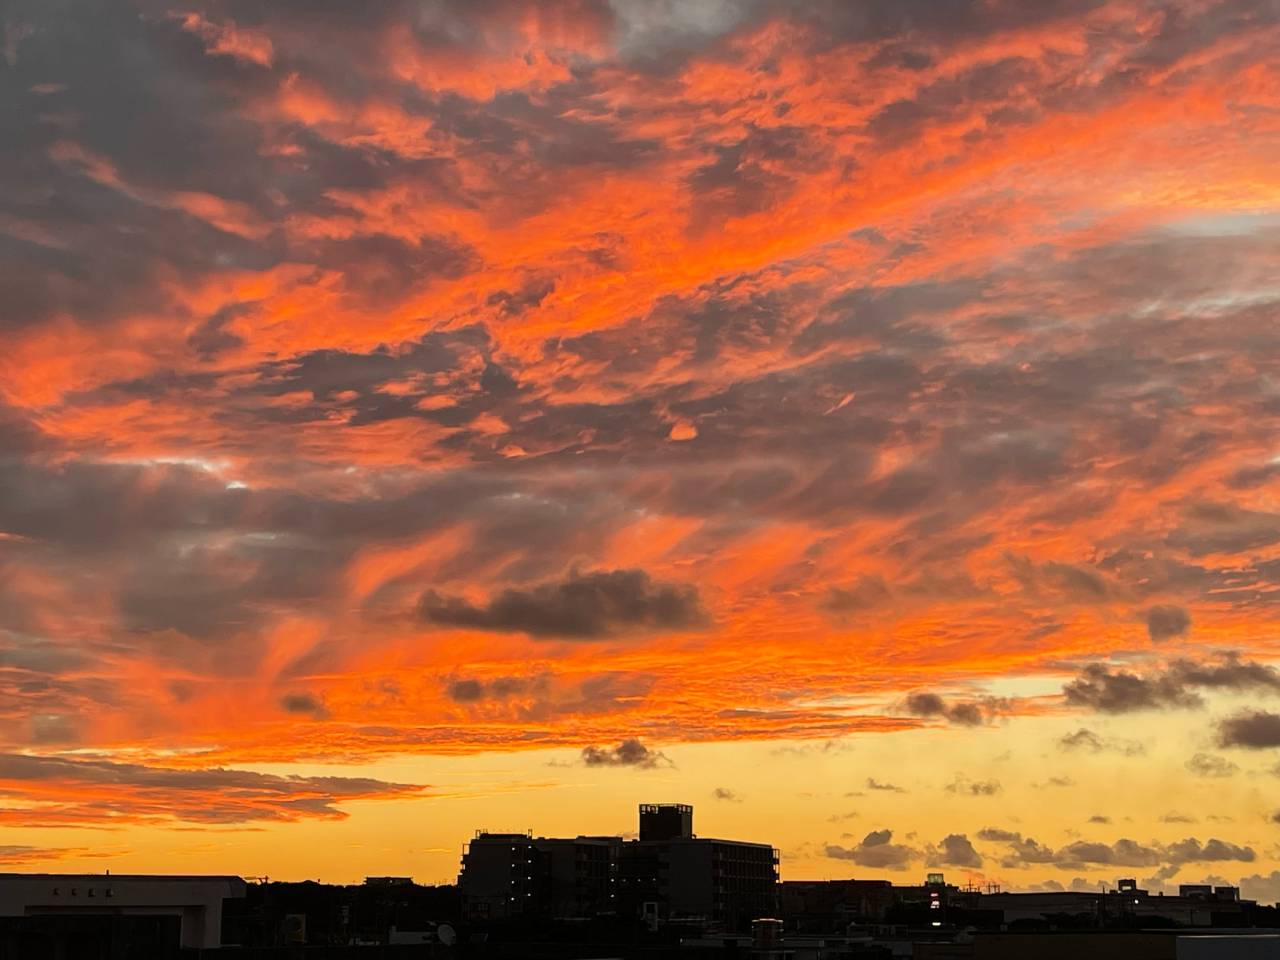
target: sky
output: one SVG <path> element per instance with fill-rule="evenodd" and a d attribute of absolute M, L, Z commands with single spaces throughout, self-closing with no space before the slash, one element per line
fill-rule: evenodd
<path fill-rule="evenodd" d="M 0 870 L 211 872 L 344 882 L 379 873 L 449 882 L 475 829 L 628 834 L 640 802 L 692 802 L 699 834 L 773 843 L 784 879 L 858 877 L 918 883 L 926 870 L 1015 889 L 1093 888 L 1132 875 L 1156 891 L 1213 878 L 1270 903 L 1280 897 L 1280 8 L 1279 0 L 585 0 L 116 2 L 12 0 L 0 25 Z"/>

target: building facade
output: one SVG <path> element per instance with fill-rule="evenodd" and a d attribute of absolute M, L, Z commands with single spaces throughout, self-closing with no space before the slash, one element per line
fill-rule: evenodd
<path fill-rule="evenodd" d="M 677 919 L 698 918 L 722 922 L 734 928 L 777 913 L 778 852 L 769 845 L 707 838 L 682 837 L 665 840 L 637 840 L 624 844 L 619 869 L 619 900 L 622 910 L 655 919 Z"/>
<path fill-rule="evenodd" d="M 221 876 L 112 875 L 108 874 L 0 874 L 0 918 L 40 918 L 43 929 L 56 935 L 59 923 L 68 929 L 89 919 L 110 920 L 120 927 L 131 918 L 146 918 L 148 923 L 167 919 L 170 923 L 161 923 L 160 939 L 168 939 L 170 927 L 175 947 L 208 948 L 221 946 L 223 904 L 225 899 L 245 897 L 246 885 L 239 877 Z M 111 935 L 105 927 L 92 935 Z"/>
<path fill-rule="evenodd" d="M 478 832 L 463 853 L 459 884 L 464 917 L 474 921 L 501 920 L 533 916 L 561 918 L 581 918 L 615 912 L 617 867 L 622 839 L 614 837 L 543 838 L 525 834 L 494 833 Z"/>
<path fill-rule="evenodd" d="M 525 834 L 478 833 L 463 853 L 459 885 L 465 918 L 475 921 L 498 921 L 522 917 L 564 918 L 609 915 L 644 917 L 652 921 L 699 918 L 738 927 L 778 912 L 778 851 L 766 844 L 698 837 L 693 832 L 692 807 L 684 804 L 641 804 L 638 839 L 625 841 L 618 837 L 543 838 Z"/>

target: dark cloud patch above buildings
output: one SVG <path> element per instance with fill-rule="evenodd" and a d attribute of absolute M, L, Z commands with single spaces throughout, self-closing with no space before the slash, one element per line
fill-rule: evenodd
<path fill-rule="evenodd" d="M 1119 669 L 1114 670 L 1102 664 L 1089 664 L 1081 672 L 1080 676 L 1063 687 L 1063 692 L 1067 703 L 1073 706 L 1087 707 L 1105 713 L 1124 713 L 1133 711 L 1174 707 L 1196 707 L 1202 705 L 1202 698 L 1175 678 L 1162 675 L 1142 676 Z"/>
<path fill-rule="evenodd" d="M 1064 870 L 1077 870 L 1108 866 L 1115 867 L 1164 866 L 1174 873 L 1186 864 L 1237 862 L 1246 863 L 1258 859 L 1254 848 L 1214 838 L 1204 841 L 1194 838 L 1187 838 L 1169 843 L 1144 843 L 1124 837 L 1113 842 L 1076 840 L 1057 848 L 1051 848 L 1017 831 L 988 826 L 977 833 L 976 838 L 1003 850 L 998 859 L 1003 869 L 1018 869 L 1046 864 Z M 987 860 L 966 834 L 950 834 L 923 852 L 909 846 L 892 843 L 892 831 L 886 829 L 871 832 L 855 846 L 826 845 L 827 857 L 851 860 L 860 866 L 899 869 L 922 856 L 929 866 L 953 866 L 980 870 Z"/>
<path fill-rule="evenodd" d="M 962 774 L 957 774 L 953 780 L 945 786 L 946 792 L 961 796 L 978 797 L 992 797 L 1002 792 L 1003 787 L 999 780 L 992 779 L 974 780 Z"/>
<path fill-rule="evenodd" d="M 905 869 L 912 861 L 917 860 L 922 856 L 919 850 L 908 845 L 892 842 L 893 831 L 888 829 L 870 831 L 863 839 L 853 846 L 843 846 L 835 844 L 827 844 L 824 848 L 825 855 L 830 858 L 850 861 L 862 867 L 894 870 Z"/>
<path fill-rule="evenodd" d="M 1230 777 L 1239 771 L 1238 765 L 1222 757 L 1199 751 L 1186 761 L 1185 766 L 1187 770 L 1197 777 L 1218 779 Z"/>
<path fill-rule="evenodd" d="M 934 692 L 920 691 L 909 694 L 904 703 L 906 712 L 913 716 L 944 719 L 955 725 L 975 727 L 983 725 L 988 719 L 984 703 L 975 701 L 950 702 Z"/>
<path fill-rule="evenodd" d="M 528 590 L 507 589 L 483 605 L 429 591 L 423 594 L 418 609 L 423 620 L 437 625 L 500 632 L 522 632 L 539 638 L 597 639 L 621 633 L 685 630 L 702 627 L 707 620 L 693 586 L 655 582 L 641 569 L 572 573 L 562 581 L 538 585 Z"/>
<path fill-rule="evenodd" d="M 1046 863 L 1062 869 L 1077 870 L 1101 866 L 1134 867 L 1150 867 L 1163 865 L 1175 874 L 1181 866 L 1192 863 L 1227 862 L 1253 862 L 1258 856 L 1252 848 L 1213 838 L 1203 842 L 1195 838 L 1187 838 L 1167 844 L 1154 842 L 1146 843 L 1124 838 L 1111 842 L 1077 840 L 1053 850 L 1018 832 L 989 828 L 978 833 L 979 838 L 1003 845 L 1006 851 L 1001 860 L 1001 866 L 1011 869 Z"/>
<path fill-rule="evenodd" d="M 981 869 L 985 861 L 966 835 L 953 833 L 946 836 L 929 851 L 926 861 L 930 866 L 952 866 L 975 869 Z"/>
<path fill-rule="evenodd" d="M 887 792 L 892 793 L 907 793 L 906 789 L 894 783 L 882 781 L 870 777 L 865 780 L 866 789 L 873 791 Z"/>
<path fill-rule="evenodd" d="M 1217 724 L 1217 743 L 1223 747 L 1237 747 L 1249 749 L 1268 749 L 1280 747 L 1280 714 L 1257 710 L 1247 710 L 1223 719 Z"/>
<path fill-rule="evenodd" d="M 1104 713 L 1120 714 L 1144 710 L 1202 707 L 1204 703 L 1200 690 L 1249 691 L 1280 694 L 1280 671 L 1264 663 L 1244 660 L 1236 653 L 1223 654 L 1216 662 L 1202 662 L 1185 659 L 1174 660 L 1163 668 L 1140 674 L 1098 663 L 1086 665 L 1078 677 L 1063 687 L 1066 703 Z"/>
<path fill-rule="evenodd" d="M 630 738 L 622 741 L 615 747 L 588 746 L 582 749 L 581 758 L 584 765 L 592 767 L 628 767 L 640 769 L 651 769 L 674 766 L 669 758 L 663 753 L 649 747 L 637 739 Z"/>
<path fill-rule="evenodd" d="M 1142 741 L 1130 738 L 1103 736 L 1087 728 L 1081 728 L 1058 738 L 1057 745 L 1060 750 L 1066 752 L 1081 752 L 1094 754 L 1106 752 L 1111 752 L 1130 757 L 1139 757 L 1146 753 L 1146 747 Z"/>

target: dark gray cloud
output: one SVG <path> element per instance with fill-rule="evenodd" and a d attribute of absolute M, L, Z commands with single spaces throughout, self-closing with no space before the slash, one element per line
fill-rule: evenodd
<path fill-rule="evenodd" d="M 440 625 L 503 632 L 523 632 L 535 637 L 557 637 L 573 639 L 596 639 L 622 632 L 680 630 L 702 626 L 706 619 L 693 586 L 653 582 L 645 571 L 634 569 L 571 574 L 562 581 L 538 585 L 528 590 L 506 589 L 483 606 L 428 590 L 420 599 L 418 609 L 423 620 Z"/>
<path fill-rule="evenodd" d="M 1057 742 L 1062 750 L 1085 750 L 1091 752 L 1101 752 L 1104 748 L 1104 741 L 1098 734 L 1086 728 L 1082 728 L 1076 731 L 1062 736 Z"/>
<path fill-rule="evenodd" d="M 476 253 L 464 244 L 451 238 L 423 236 L 412 243 L 386 234 L 367 234 L 347 238 L 320 241 L 308 252 L 308 261 L 342 265 L 344 288 L 363 303 L 372 306 L 392 306 L 405 296 L 426 287 L 432 280 L 458 277 L 476 265 Z"/>
<path fill-rule="evenodd" d="M 1030 837 L 1024 837 L 1021 832 L 997 828 L 985 828 L 978 833 L 979 839 L 1007 845 L 1007 850 L 1001 861 L 1001 865 L 1006 868 L 1029 864 L 1052 863 L 1055 857 L 1054 851 Z"/>
<path fill-rule="evenodd" d="M 1121 839 L 1111 843 L 1088 841 L 1078 841 L 1065 845 L 1056 851 L 1053 861 L 1056 865 L 1070 869 L 1079 869 L 1087 865 L 1101 864 L 1123 866 L 1156 866 L 1163 860 L 1160 850 L 1153 846 L 1147 846 L 1129 839 Z"/>
<path fill-rule="evenodd" d="M 1280 542 L 1280 514 L 1247 509 L 1234 504 L 1214 502 L 1199 502 L 1185 509 L 1181 525 L 1167 536 L 1167 543 L 1196 557 L 1220 553 L 1241 553 L 1267 547 Z"/>
<path fill-rule="evenodd" d="M 451 700 L 483 715 L 506 715 L 523 721 L 544 722 L 558 717 L 598 715 L 636 709 L 643 705 L 657 679 L 649 674 L 624 671 L 609 671 L 583 678 L 564 678 L 549 672 L 524 676 L 501 676 L 484 679 L 452 677 L 445 680 L 445 694 Z"/>
<path fill-rule="evenodd" d="M 1140 755 L 1146 751 L 1143 745 L 1137 741 L 1109 738 L 1105 738 L 1085 727 L 1059 737 L 1057 742 L 1058 748 L 1066 752 L 1081 751 L 1091 753 L 1099 753 L 1105 751 L 1114 751 L 1130 756 Z"/>
<path fill-rule="evenodd" d="M 1204 778 L 1224 778 L 1232 776 L 1239 771 L 1239 767 L 1234 763 L 1222 757 L 1211 754 L 1201 752 L 1193 755 L 1185 764 L 1186 769 L 1196 776 Z"/>
<path fill-rule="evenodd" d="M 1253 862 L 1256 858 L 1256 853 L 1251 847 L 1239 845 L 1213 838 L 1203 843 L 1193 838 L 1189 838 L 1169 844 L 1165 848 L 1165 855 L 1173 866 L 1188 863 L 1215 862 Z"/>
<path fill-rule="evenodd" d="M 1105 713 L 1124 713 L 1142 710 L 1201 707 L 1204 702 L 1198 689 L 1238 691 L 1280 692 L 1280 671 L 1265 664 L 1240 659 L 1239 654 L 1229 653 L 1221 656 L 1216 663 L 1205 663 L 1184 659 L 1173 660 L 1163 669 L 1144 674 L 1138 674 L 1096 663 L 1087 665 L 1077 678 L 1064 686 L 1063 691 L 1067 703 Z"/>
<path fill-rule="evenodd" d="M 487 700 L 505 700 L 527 694 L 544 694 L 549 686 L 549 676 L 533 676 L 531 677 L 498 677 L 485 680 L 462 678 L 449 680 L 446 685 L 446 695 L 455 702 L 465 704 L 476 703 Z"/>
<path fill-rule="evenodd" d="M 1086 728 L 1081 728 L 1076 731 L 1063 735 L 1057 742 L 1058 748 L 1066 752 L 1079 751 L 1091 753 L 1114 752 L 1133 757 L 1143 755 L 1146 749 L 1142 742 L 1133 739 L 1104 737 Z"/>
<path fill-rule="evenodd" d="M 979 869 L 984 865 L 984 859 L 965 834 L 948 834 L 936 846 L 931 848 L 926 861 L 931 866 L 953 866 Z"/>
<path fill-rule="evenodd" d="M 959 773 L 945 788 L 947 792 L 964 796 L 983 797 L 994 796 L 1002 791 L 1002 784 L 997 780 L 992 779 L 986 780 L 973 780 Z"/>
<path fill-rule="evenodd" d="M 5 645 L 0 647 L 0 668 L 5 668 L 42 674 L 59 674 L 81 670 L 90 664 L 90 659 L 87 651 L 65 644 L 53 643 L 46 640 L 0 631 L 0 641 Z"/>
<path fill-rule="evenodd" d="M 914 716 L 930 718 L 935 717 L 945 719 L 952 723 L 963 726 L 979 726 L 986 722 L 987 718 L 982 704 L 974 701 L 958 702 L 948 702 L 940 695 L 930 692 L 914 692 L 905 699 L 905 711 Z"/>
<path fill-rule="evenodd" d="M 889 601 L 892 595 L 883 578 L 875 575 L 866 575 L 849 587 L 830 587 L 822 603 L 823 608 L 837 614 L 865 611 L 880 606 Z"/>
<path fill-rule="evenodd" d="M 522 564 L 535 576 L 563 568 L 575 547 L 565 539 L 567 529 L 609 529 L 618 505 L 571 484 L 510 497 L 515 480 L 455 473 L 407 487 L 401 484 L 352 497 L 305 494 L 269 485 L 237 486 L 200 465 L 14 461 L 0 459 L 0 530 L 8 536 L 0 563 L 20 562 L 27 569 L 54 571 L 67 583 L 102 583 L 95 571 L 109 568 L 115 575 L 109 587 L 121 616 L 121 637 L 155 655 L 223 673 L 252 669 L 264 648 L 253 639 L 279 612 L 306 606 L 314 613 L 325 610 L 341 591 L 340 577 L 357 550 L 374 542 L 399 542 L 467 517 L 477 530 L 477 547 L 456 557 L 455 570 L 464 578 L 504 553 L 513 572 Z M 614 582 L 584 581 L 607 600 L 584 609 L 584 616 L 639 618 L 641 624 L 689 622 L 698 608 L 692 590 L 648 582 L 625 572 Z M 22 581 L 0 576 L 0 627 L 22 635 L 40 631 L 41 615 L 37 600 L 14 592 Z M 390 583 L 367 601 L 371 611 L 413 603 L 407 581 Z M 2 643 L 6 655 L 30 661 L 33 654 Z"/>
<path fill-rule="evenodd" d="M 588 746 L 581 751 L 582 762 L 588 766 L 609 766 L 651 769 L 673 765 L 669 759 L 660 751 L 653 750 L 637 739 L 625 739 L 615 747 Z"/>
<path fill-rule="evenodd" d="M 492 363 L 489 333 L 481 326 L 467 326 L 445 331 L 436 331 L 398 347 L 383 345 L 366 352 L 327 349 L 304 352 L 287 360 L 271 362 L 261 367 L 250 392 L 273 397 L 307 390 L 317 402 L 330 402 L 343 397 L 359 423 L 400 417 L 418 417 L 452 425 L 462 424 L 518 393 L 518 386 L 504 370 Z M 452 400 L 437 411 L 421 411 L 416 404 L 428 397 Z M 393 383 L 401 384 L 400 406 L 389 406 L 396 399 L 382 389 Z M 320 418 L 332 407 L 316 406 L 303 414 Z"/>
<path fill-rule="evenodd" d="M 1169 668 L 1170 675 L 1191 686 L 1234 691 L 1280 692 L 1280 672 L 1271 666 L 1254 661 L 1242 660 L 1237 652 L 1221 655 L 1217 663 L 1206 663 L 1182 659 L 1173 661 Z"/>
<path fill-rule="evenodd" d="M 1081 672 L 1080 676 L 1063 687 L 1066 703 L 1108 713 L 1119 713 L 1171 707 L 1197 707 L 1204 703 L 1200 697 L 1175 678 L 1163 675 L 1141 676 L 1118 669 L 1113 670 L 1102 664 L 1089 664 Z"/>
<path fill-rule="evenodd" d="M 0 459 L 14 458 L 52 447 L 52 442 L 27 414 L 13 408 L 0 399 Z"/>
<path fill-rule="evenodd" d="M 1105 577 L 1096 571 L 1082 566 L 1052 561 L 1034 566 L 1022 561 L 1016 574 L 1031 588 L 1043 592 L 1048 592 L 1059 598 L 1075 603 L 1089 605 L 1105 603 L 1114 596 L 1114 589 Z M 1009 558 L 1017 562 L 1022 558 Z"/>
<path fill-rule="evenodd" d="M 720 801 L 735 802 L 741 802 L 743 798 L 738 792 L 728 788 L 722 787 L 716 787 L 712 793 L 713 799 Z"/>
<path fill-rule="evenodd" d="M 1280 476 L 1280 463 L 1274 462 L 1269 462 L 1262 465 L 1241 468 L 1229 477 L 1227 483 L 1232 489 L 1251 489 L 1263 486 Z"/>
<path fill-rule="evenodd" d="M 1280 903 L 1280 870 L 1272 870 L 1269 875 L 1255 874 L 1240 878 L 1239 885 L 1243 897 L 1253 899 L 1263 904 L 1275 904 Z"/>
<path fill-rule="evenodd" d="M 1280 747 L 1280 714 L 1256 710 L 1247 710 L 1220 721 L 1217 728 L 1217 743 L 1223 747 L 1240 747 L 1250 749 L 1264 749 Z"/>
<path fill-rule="evenodd" d="M 288 713 L 309 716 L 315 719 L 325 719 L 330 715 L 322 697 L 308 692 L 292 692 L 281 697 L 280 702 L 281 707 Z"/>
<path fill-rule="evenodd" d="M 870 777 L 865 780 L 867 790 L 899 793 L 906 793 L 905 788 L 889 782 L 882 782 Z"/>
<path fill-rule="evenodd" d="M 1032 786 L 1038 788 L 1045 788 L 1049 787 L 1060 788 L 1067 788 L 1075 786 L 1075 780 L 1068 776 L 1058 775 L 1049 777 L 1042 783 L 1033 782 Z"/>
<path fill-rule="evenodd" d="M 828 844 L 824 848 L 825 856 L 836 859 L 849 860 L 861 866 L 885 869 L 902 869 L 921 857 L 920 851 L 907 845 L 892 843 L 893 831 L 886 829 L 870 831 L 862 840 L 852 847 Z"/>
<path fill-rule="evenodd" d="M 1191 624 L 1191 617 L 1184 608 L 1174 605 L 1158 605 L 1150 608 L 1146 613 L 1147 628 L 1150 639 L 1157 642 L 1184 635 L 1189 631 Z"/>
<path fill-rule="evenodd" d="M 906 708 L 912 715 L 926 717 L 945 716 L 947 712 L 947 705 L 941 696 L 928 692 L 917 692 L 908 696 L 905 703 Z"/>
<path fill-rule="evenodd" d="M 805 175 L 822 168 L 827 161 L 818 145 L 820 141 L 803 128 L 782 125 L 763 128 L 751 127 L 745 137 L 735 143 L 715 146 L 712 159 L 689 176 L 687 184 L 694 201 L 691 213 L 695 230 L 736 217 L 746 216 L 784 202 Z"/>
<path fill-rule="evenodd" d="M 205 54 L 199 41 L 166 18 L 125 8 L 56 0 L 43 5 L 20 0 L 6 9 L 6 23 L 30 25 L 6 70 L 5 126 L 18 135 L 0 170 L 0 177 L 30 177 L 31 191 L 5 200 L 9 212 L 58 239 L 52 246 L 7 238 L 2 283 L 12 295 L 3 323 L 32 324 L 63 312 L 89 323 L 113 319 L 142 304 L 184 315 L 184 305 L 168 298 L 155 281 L 162 275 L 218 274 L 239 268 L 262 269 L 281 260 L 284 250 L 269 234 L 273 212 L 268 190 L 287 185 L 273 176 L 279 164 L 262 150 L 262 131 L 239 112 L 246 99 L 272 81 Z M 267 224 L 268 235 L 255 242 L 157 200 L 169 191 L 198 191 L 243 203 Z M 58 118 L 73 120 L 75 143 L 89 156 L 103 157 L 128 187 L 119 189 L 87 173 L 94 163 L 48 156 L 68 135 Z M 52 82 L 58 88 L 51 96 L 32 92 Z"/>
<path fill-rule="evenodd" d="M 1055 850 L 1044 846 L 1018 832 L 988 827 L 977 835 L 981 839 L 1004 844 L 1008 850 L 1001 860 L 1002 867 L 1015 868 L 1031 864 L 1051 864 L 1060 868 L 1076 870 L 1101 865 L 1131 867 L 1164 865 L 1173 875 L 1181 865 L 1192 863 L 1219 862 L 1252 862 L 1258 856 L 1252 848 L 1212 838 L 1203 842 L 1192 837 L 1166 844 L 1153 842 L 1145 844 L 1125 837 L 1111 843 L 1099 841 L 1075 841 Z"/>

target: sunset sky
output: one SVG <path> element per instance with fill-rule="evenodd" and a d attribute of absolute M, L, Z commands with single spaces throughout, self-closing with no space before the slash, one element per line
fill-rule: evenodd
<path fill-rule="evenodd" d="M 15 1 L 0 18 L 0 870 L 219 872 L 345 882 L 380 873 L 451 882 L 462 846 L 478 827 L 555 834 L 632 832 L 637 802 L 692 802 L 697 832 L 777 845 L 783 878 L 983 879 L 1015 889 L 1059 889 L 1134 876 L 1155 890 L 1216 877 L 1268 902 L 1280 897 L 1280 310 L 1280 0 L 555 0 Z"/>

